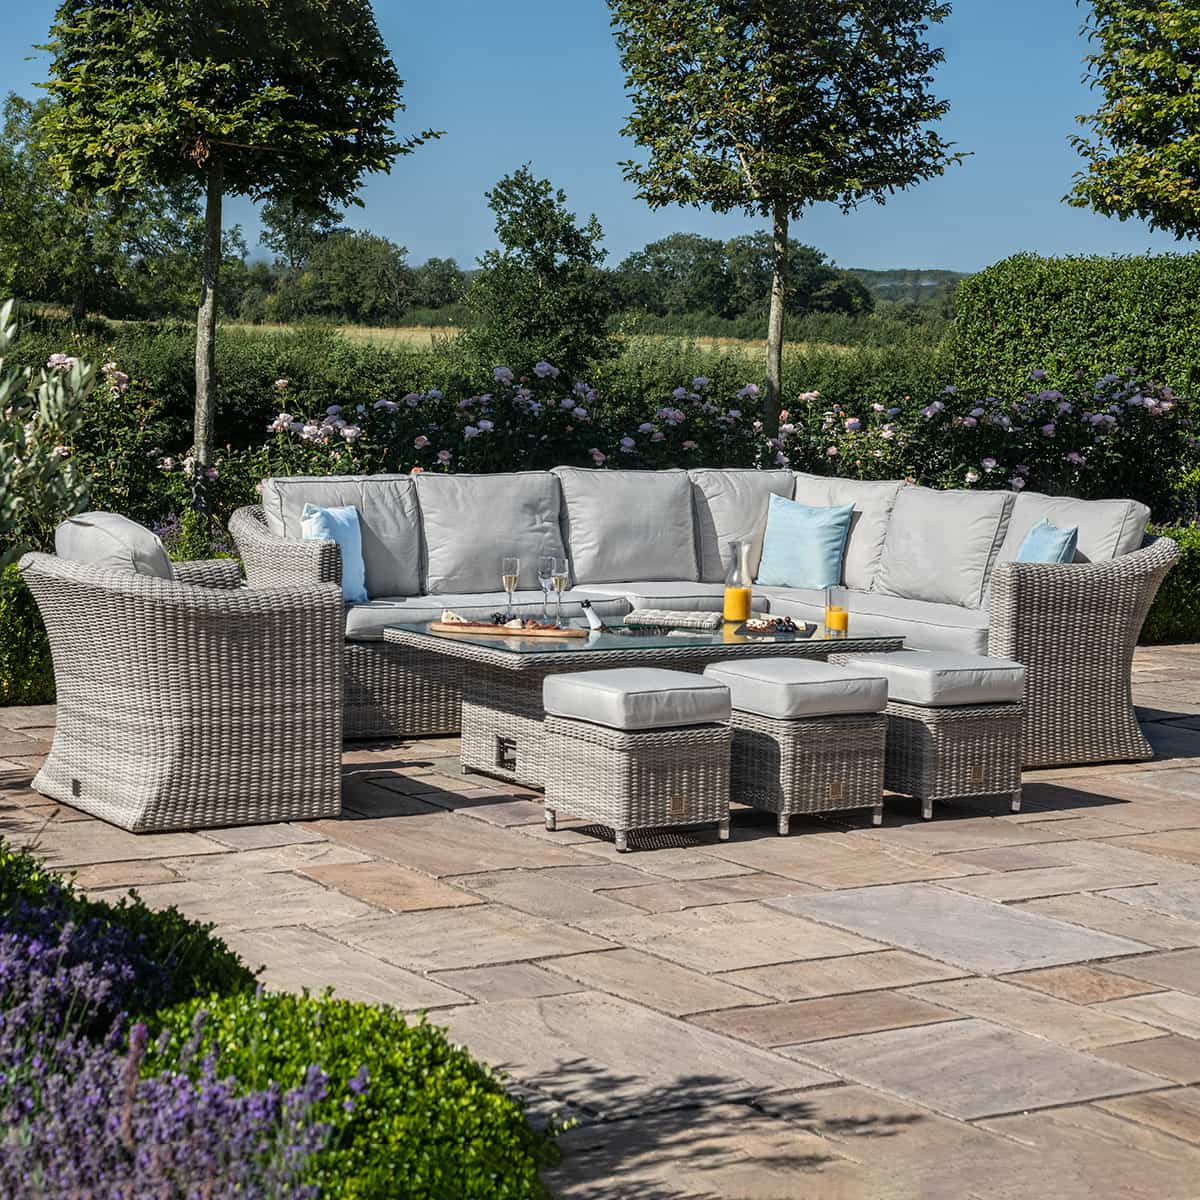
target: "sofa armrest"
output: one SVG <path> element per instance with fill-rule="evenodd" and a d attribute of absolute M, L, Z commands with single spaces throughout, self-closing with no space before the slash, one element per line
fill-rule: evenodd
<path fill-rule="evenodd" d="M 1150 539 L 1140 550 L 1113 560 L 1082 564 L 1004 563 L 992 575 L 989 654 L 1018 660 L 1026 666 L 1026 707 L 1023 762 L 1028 767 L 1145 759 L 1153 755 L 1138 726 L 1131 696 L 1131 664 L 1141 628 L 1162 580 L 1180 556 L 1179 547 L 1170 538 Z"/>
<path fill-rule="evenodd" d="M 261 506 L 250 506 L 236 510 L 230 518 L 229 529 L 245 568 L 247 580 L 252 587 L 269 587 L 290 582 L 341 583 L 341 562 L 340 549 L 334 541 L 296 540 L 281 537 L 271 532 Z"/>
<path fill-rule="evenodd" d="M 222 559 L 184 561 L 172 563 L 176 581 L 193 586 L 226 589 L 240 588 L 242 581 L 241 566 L 235 558 Z"/>

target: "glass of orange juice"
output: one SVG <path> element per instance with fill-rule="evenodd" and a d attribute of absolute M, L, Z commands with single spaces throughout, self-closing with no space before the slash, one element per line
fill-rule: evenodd
<path fill-rule="evenodd" d="M 751 543 L 747 541 L 729 541 L 730 566 L 726 577 L 723 601 L 723 621 L 741 623 L 750 617 L 752 606 L 752 584 L 749 563 Z"/>
<path fill-rule="evenodd" d="M 824 627 L 825 637 L 832 639 L 845 639 L 848 635 L 848 615 L 843 588 L 827 588 L 825 592 Z"/>

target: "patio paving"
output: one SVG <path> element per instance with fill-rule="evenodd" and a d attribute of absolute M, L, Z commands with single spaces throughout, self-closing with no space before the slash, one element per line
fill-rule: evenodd
<path fill-rule="evenodd" d="M 737 811 L 730 843 L 705 830 L 645 835 L 620 857 L 604 832 L 569 820 L 547 833 L 535 794 L 458 770 L 456 739 L 355 746 L 346 753 L 342 820 L 163 835 L 129 835 L 34 794 L 28 784 L 53 736 L 54 708 L 0 709 L 0 836 L 30 847 L 98 897 L 137 887 L 147 902 L 208 920 L 272 987 L 322 989 L 420 1012 L 511 1077 L 536 1114 L 574 1118 L 548 1185 L 565 1200 L 777 1200 L 808 1195 L 826 1200 L 1095 1200 L 1196 1200 L 1200 1151 L 1200 646 L 1140 649 L 1133 688 L 1158 760 L 1026 773 L 1024 812 L 1011 815 L 1002 801 L 943 806 L 924 824 L 909 801 L 892 800 L 881 829 L 858 813 L 794 823 L 790 838 L 777 838 L 771 817 Z"/>

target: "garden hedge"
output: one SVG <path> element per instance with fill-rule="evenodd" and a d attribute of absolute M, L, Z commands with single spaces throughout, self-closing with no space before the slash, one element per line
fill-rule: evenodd
<path fill-rule="evenodd" d="M 1145 624 L 1141 640 L 1146 644 L 1173 642 L 1200 642 L 1200 524 L 1160 527 L 1151 531 L 1173 538 L 1181 547 L 1181 557 L 1162 585 Z"/>
<path fill-rule="evenodd" d="M 1064 389 L 1128 368 L 1140 376 L 1163 382 L 1188 396 L 1195 396 L 1200 384 L 1200 255 L 1047 258 L 1024 254 L 1008 258 L 963 281 L 957 293 L 954 347 L 956 385 L 976 398 L 1021 387 L 1034 367 L 1047 371 L 1046 386 Z"/>
<path fill-rule="evenodd" d="M 32 594 L 24 583 L 15 564 L 11 564 L 0 570 L 0 706 L 29 705 L 52 703 L 55 698 L 54 676 L 46 632 Z"/>

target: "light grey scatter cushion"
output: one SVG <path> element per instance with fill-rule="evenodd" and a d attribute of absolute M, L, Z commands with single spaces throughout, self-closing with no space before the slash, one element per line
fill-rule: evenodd
<path fill-rule="evenodd" d="M 691 501 L 691 480 L 683 470 L 646 471 L 596 470 L 559 466 L 552 472 L 561 480 L 566 521 L 566 538 L 576 584 L 646 580 L 697 580 L 699 576 Z"/>
<path fill-rule="evenodd" d="M 904 486 L 896 498 L 883 549 L 876 589 L 891 595 L 974 608 L 981 606 L 992 564 L 1005 535 L 1014 494 L 995 491 L 943 490 Z"/>
<path fill-rule="evenodd" d="M 733 540 L 751 541 L 750 568 L 752 578 L 757 574 L 766 522 L 768 506 L 771 494 L 791 499 L 793 480 L 791 471 L 742 469 L 695 469 L 690 471 L 701 580 L 722 583 L 728 569 L 728 543 Z"/>
<path fill-rule="evenodd" d="M 149 529 L 119 514 L 103 512 L 90 512 L 66 518 L 55 530 L 55 552 L 59 558 L 102 568 L 136 573 L 141 575 L 166 579 L 174 579 L 174 573 L 167 553 L 160 539 Z"/>
<path fill-rule="evenodd" d="M 1151 511 L 1140 502 L 1120 499 L 1090 501 L 1032 493 L 1021 493 L 1016 498 L 1008 530 L 998 556 L 997 562 L 1013 561 L 1029 531 L 1043 519 L 1060 528 L 1076 527 L 1079 532 L 1075 561 L 1105 561 L 1136 551 L 1141 547 Z"/>
<path fill-rule="evenodd" d="M 843 582 L 846 587 L 866 592 L 875 585 L 888 527 L 897 495 L 903 485 L 902 481 L 864 481 L 795 472 L 795 485 L 793 499 L 804 504 L 822 507 L 840 507 L 851 503 L 854 508 L 843 559 Z"/>
<path fill-rule="evenodd" d="M 565 556 L 560 524 L 561 492 L 557 477 L 548 472 L 532 471 L 500 474 L 442 474 L 422 473 L 415 476 L 424 535 L 427 573 L 425 591 L 430 594 L 481 592 L 494 592 L 501 587 L 501 559 L 512 555 L 520 559 L 520 588 L 537 588 L 537 559 L 545 555 Z"/>
<path fill-rule="evenodd" d="M 368 596 L 420 594 L 421 590 L 421 537 L 416 490 L 412 479 L 406 475 L 376 475 L 372 476 L 325 476 L 268 478 L 262 482 L 262 504 L 270 531 L 279 536 L 297 540 L 302 539 L 302 514 L 306 502 L 322 508 L 350 506 L 358 510 Z"/>

